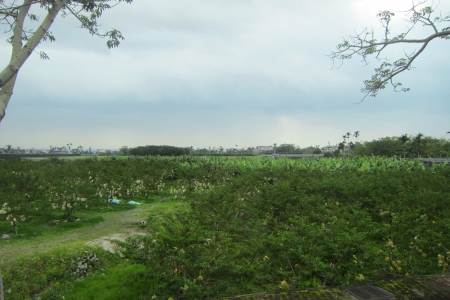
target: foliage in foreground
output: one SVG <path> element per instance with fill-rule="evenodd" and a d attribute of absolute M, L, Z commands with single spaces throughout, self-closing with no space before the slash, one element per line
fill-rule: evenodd
<path fill-rule="evenodd" d="M 276 170 L 262 169 L 223 179 L 223 183 L 211 185 L 209 180 L 185 182 L 182 193 L 192 209 L 181 214 L 168 215 L 157 223 L 153 222 L 151 235 L 144 238 L 128 241 L 128 256 L 147 266 L 150 287 L 158 297 L 170 297 L 190 299 L 276 290 L 280 288 L 305 288 L 438 272 L 448 270 L 450 228 L 449 217 L 450 188 L 448 184 L 450 172 L 444 169 L 439 172 L 396 170 L 371 173 L 309 171 L 305 170 Z"/>
<path fill-rule="evenodd" d="M 385 170 L 405 170 L 409 171 L 422 170 L 426 168 L 420 161 L 392 158 L 366 157 L 292 160 L 288 159 L 260 159 L 242 157 L 234 159 L 192 156 L 170 157 L 148 156 L 150 157 L 130 157 L 123 159 L 110 158 L 103 160 L 88 159 L 72 161 L 66 161 L 53 158 L 37 162 L 24 160 L 0 160 L 0 216 L 18 219 L 23 216 L 27 221 L 19 225 L 19 234 L 23 231 L 28 223 L 37 220 L 52 221 L 56 212 L 63 212 L 64 218 L 70 221 L 76 218 L 77 212 L 94 207 L 107 206 L 109 198 L 117 197 L 126 201 L 141 197 L 147 198 L 152 195 L 164 193 L 179 185 L 179 181 L 204 181 L 205 176 L 210 184 L 223 181 L 226 177 L 262 170 L 282 172 L 294 170 L 308 170 L 332 172 L 348 171 L 353 172 L 381 172 Z M 433 165 L 430 170 L 437 171 L 448 166 L 445 165 Z M 2 226 L 7 223 L 0 222 L 0 230 Z"/>
<path fill-rule="evenodd" d="M 76 283 L 76 279 L 73 274 L 76 269 L 76 259 L 83 256 L 84 251 L 88 250 L 95 253 L 99 259 L 99 263 L 95 268 L 91 274 L 99 275 L 110 266 L 118 263 L 118 257 L 111 255 L 103 250 L 79 247 L 75 249 L 69 249 L 63 248 L 46 253 L 40 253 L 29 256 L 25 256 L 17 260 L 14 264 L 2 269 L 5 292 L 5 299 L 62 299 L 70 293 Z"/>
<path fill-rule="evenodd" d="M 61 196 L 76 194 L 76 198 L 86 198 L 85 205 L 93 206 L 106 205 L 105 197 L 114 193 L 125 199 L 165 193 L 183 201 L 188 208 L 178 212 L 173 211 L 148 218 L 150 235 L 142 239 L 130 240 L 126 245 L 128 258 L 147 269 L 146 275 L 132 277 L 137 283 L 146 282 L 148 297 L 190 299 L 285 289 L 333 285 L 400 276 L 448 271 L 449 223 L 450 168 L 446 165 L 426 167 L 418 161 L 391 158 L 313 159 L 298 160 L 280 159 L 227 159 L 184 156 L 171 158 L 155 157 L 78 161 L 68 162 L 52 159 L 40 162 L 31 162 L 22 160 L 0 161 L 0 199 L 7 200 L 11 209 L 7 214 L 24 215 L 26 219 L 18 232 L 25 230 L 26 223 L 49 214 L 48 220 L 52 220 L 53 205 Z M 48 283 L 58 279 L 48 276 L 50 267 L 35 267 L 37 277 Z M 53 286 L 47 289 L 23 290 L 32 298 L 58 289 Z M 0 224 L 10 226 L 5 213 Z M 26 275 L 17 273 L 18 279 Z"/>
<path fill-rule="evenodd" d="M 5 300 L 45 299 L 99 299 L 150 299 L 152 295 L 148 289 L 148 279 L 140 275 L 147 269 L 143 265 L 134 263 L 133 261 L 121 259 L 118 255 L 113 255 L 100 249 L 85 246 L 83 241 L 76 243 L 65 244 L 60 248 L 50 248 L 45 252 L 21 256 L 17 261 L 10 261 L 1 266 L 5 283 Z M 84 279 L 76 272 L 78 262 L 77 258 L 84 257 L 88 253 L 94 253 L 98 259 L 98 264 L 92 264 L 93 268 Z M 151 216 L 182 209 L 186 205 L 177 201 L 164 201 L 154 209 L 150 211 Z M 55 235 L 54 230 L 60 230 L 59 234 L 63 234 L 73 228 L 60 225 L 43 231 L 40 241 L 51 238 Z M 13 239 L 10 243 L 16 242 L 15 247 L 19 247 L 17 238 L 12 235 Z M 20 240 L 27 239 L 24 235 Z M 69 224 L 79 224 L 79 222 L 74 222 Z M 0 240 L 2 244 L 7 243 Z M 34 228 L 38 229 L 35 224 Z M 35 239 L 34 235 L 31 240 Z"/>

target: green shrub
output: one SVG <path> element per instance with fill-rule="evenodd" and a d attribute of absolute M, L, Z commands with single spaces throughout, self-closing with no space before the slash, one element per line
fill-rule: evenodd
<path fill-rule="evenodd" d="M 73 274 L 77 267 L 76 262 L 76 258 L 83 256 L 84 251 L 94 252 L 99 259 L 99 264 L 92 274 L 99 274 L 102 269 L 105 269 L 118 258 L 102 250 L 80 248 L 76 249 L 69 249 L 61 248 L 47 253 L 40 253 L 33 255 L 23 257 L 12 263 L 2 268 L 4 288 L 6 295 L 5 299 L 12 300 L 16 299 L 20 300 L 29 299 L 62 299 L 62 297 L 69 294 L 72 288 L 76 278 Z"/>
<path fill-rule="evenodd" d="M 156 296 L 192 299 L 277 290 L 283 280 L 291 288 L 302 288 L 353 283 L 363 280 L 375 280 L 398 276 L 405 276 L 440 272 L 442 268 L 436 264 L 438 255 L 446 252 L 450 236 L 448 172 L 395 170 L 372 173 L 341 171 L 332 173 L 324 171 L 296 170 L 291 171 L 260 169 L 233 177 L 224 183 L 202 192 L 189 186 L 184 198 L 191 210 L 165 217 L 164 222 L 153 224 L 150 236 L 129 241 L 127 256 L 148 267 L 149 287 Z"/>

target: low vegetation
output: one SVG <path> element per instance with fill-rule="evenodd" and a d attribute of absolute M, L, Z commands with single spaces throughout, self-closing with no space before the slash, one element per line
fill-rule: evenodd
<path fill-rule="evenodd" d="M 5 264 L 3 270 L 5 290 L 12 289 L 5 299 L 53 299 L 64 296 L 68 299 L 91 299 L 95 290 L 118 299 L 125 293 L 133 295 L 132 299 L 196 299 L 284 289 L 293 289 L 335 285 L 447 271 L 450 257 L 449 168 L 447 164 L 426 166 L 419 161 L 390 158 L 365 157 L 292 160 L 286 159 L 273 159 L 201 157 L 184 156 L 178 157 L 109 158 L 102 160 L 87 159 L 68 162 L 55 159 L 33 162 L 22 160 L 0 160 L 0 199 L 5 199 L 0 217 L 0 230 L 13 236 L 9 244 L 17 243 L 21 239 L 33 239 L 34 231 L 46 236 L 52 227 L 71 231 L 70 226 L 91 226 L 88 222 L 98 222 L 102 210 L 131 209 L 126 203 L 116 206 L 106 200 L 112 198 L 150 202 L 163 196 L 169 198 L 150 212 L 145 229 L 148 235 L 121 243 L 127 260 L 80 245 L 80 248 L 42 254 Z M 86 278 L 77 280 L 60 259 L 74 261 L 84 251 L 94 251 L 102 264 Z M 17 220 L 19 237 L 13 234 L 13 227 L 7 217 L 12 215 Z M 67 222 L 57 226 L 52 225 L 55 219 Z M 74 209 L 70 214 L 66 209 L 67 203 Z M 51 257 L 60 263 L 51 265 Z M 26 268 L 34 271 L 21 273 Z"/>
<path fill-rule="evenodd" d="M 187 155 L 191 152 L 191 148 L 186 148 L 170 146 L 159 146 L 150 145 L 146 146 L 140 146 L 135 148 L 127 149 L 127 153 L 125 153 L 131 155 L 146 156 L 151 155 L 170 156 Z"/>

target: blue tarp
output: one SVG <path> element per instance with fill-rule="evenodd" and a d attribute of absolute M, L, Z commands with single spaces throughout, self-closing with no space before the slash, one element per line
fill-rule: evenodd
<path fill-rule="evenodd" d="M 142 203 L 134 201 L 129 201 L 128 204 L 135 205 L 142 205 Z"/>
<path fill-rule="evenodd" d="M 122 200 L 116 199 L 115 198 L 107 200 L 110 202 L 108 203 L 119 204 L 120 204 Z M 142 205 L 142 203 L 134 201 L 129 201 L 128 204 L 133 205 Z"/>

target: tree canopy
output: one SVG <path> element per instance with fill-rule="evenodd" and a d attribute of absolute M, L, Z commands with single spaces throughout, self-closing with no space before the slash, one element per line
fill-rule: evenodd
<path fill-rule="evenodd" d="M 425 135 L 419 132 L 417 135 L 410 135 L 404 134 L 398 137 L 384 137 L 376 140 L 359 143 L 353 152 L 353 154 L 363 156 L 381 156 L 394 157 L 392 156 L 413 158 L 422 157 L 434 157 L 432 158 L 446 157 L 450 157 L 450 141 L 444 139 L 440 139 Z"/>
<path fill-rule="evenodd" d="M 375 73 L 370 79 L 364 80 L 364 86 L 361 90 L 364 95 L 363 100 L 368 96 L 373 97 L 377 96 L 379 91 L 386 88 L 386 85 L 391 84 L 395 91 L 409 91 L 410 89 L 403 86 L 402 82 L 395 82 L 394 77 L 401 73 L 412 69 L 412 65 L 414 61 L 425 49 L 431 41 L 438 39 L 450 40 L 450 29 L 448 22 L 450 22 L 450 13 L 444 16 L 436 11 L 437 7 L 433 2 L 429 5 L 426 5 L 428 0 L 414 2 L 411 8 L 403 12 L 408 18 L 406 21 L 408 24 L 407 29 L 399 34 L 392 34 L 392 22 L 396 14 L 392 11 L 381 11 L 376 15 L 382 27 L 382 31 L 377 34 L 373 28 L 366 28 L 360 32 L 343 39 L 342 43 L 337 45 L 337 50 L 331 53 L 330 57 L 333 59 L 333 65 L 335 60 L 343 61 L 357 56 L 361 57 L 365 65 L 369 64 L 369 58 L 372 57 L 376 60 L 381 63 L 379 67 L 375 68 Z M 420 46 L 411 53 L 404 52 L 404 56 L 393 60 L 381 56 L 384 50 L 398 44 L 403 45 L 412 44 Z M 426 35 L 419 38 L 408 38 L 417 32 L 419 24 L 427 28 L 431 31 Z"/>
<path fill-rule="evenodd" d="M 0 72 L 0 123 L 5 115 L 5 111 L 12 94 L 18 72 L 28 58 L 33 52 L 37 52 L 43 60 L 49 58 L 45 52 L 35 50 L 41 42 L 48 41 L 55 41 L 56 39 L 49 30 L 55 19 L 60 12 L 64 16 L 73 15 L 80 23 L 82 28 L 87 29 L 90 34 L 102 37 L 107 38 L 107 47 L 112 48 L 117 47 L 124 38 L 119 30 L 115 29 L 101 33 L 98 28 L 98 21 L 105 10 L 112 8 L 121 2 L 131 3 L 134 0 L 24 0 L 20 1 L 16 0 L 0 0 L 0 23 L 4 31 L 11 34 L 10 38 L 6 41 L 12 45 L 12 55 L 4 68 Z M 41 10 L 36 14 L 31 12 L 32 7 Z M 45 15 L 42 21 L 39 15 Z M 29 23 L 36 24 L 36 26 L 29 25 Z"/>
<path fill-rule="evenodd" d="M 132 148 L 128 149 L 128 154 L 132 155 L 141 156 L 155 155 L 164 156 L 175 156 L 186 155 L 190 154 L 190 148 L 186 147 L 182 148 L 183 147 L 178 147 L 162 145 L 161 146 L 153 145 L 148 145 L 146 146 L 139 146 L 135 148 Z"/>

